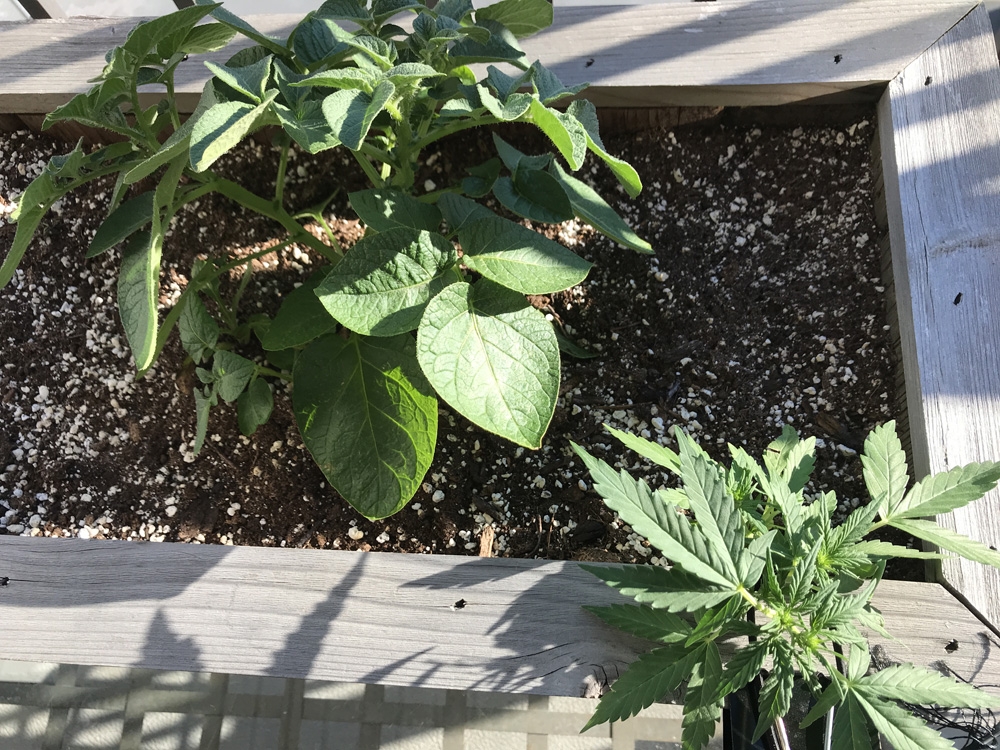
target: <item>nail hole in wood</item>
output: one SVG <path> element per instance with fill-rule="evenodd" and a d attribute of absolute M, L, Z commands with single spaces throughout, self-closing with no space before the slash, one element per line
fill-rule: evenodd
<path fill-rule="evenodd" d="M 963 295 L 960 291 L 956 296 L 953 301 L 953 304 L 957 306 L 961 303 Z"/>
<path fill-rule="evenodd" d="M 959 642 L 953 639 L 945 646 L 945 650 L 949 653 L 955 653 L 959 648 Z"/>
<path fill-rule="evenodd" d="M 932 80 L 933 80 L 931 76 L 926 76 L 924 84 L 925 86 L 929 86 L 932 82 Z"/>
<path fill-rule="evenodd" d="M 453 610 L 459 610 L 465 607 L 467 603 L 465 599 L 460 599 L 453 604 L 452 607 Z"/>
<path fill-rule="evenodd" d="M 837 54 L 834 56 L 834 60 L 835 64 L 839 64 L 842 60 L 843 58 L 841 54 Z"/>
<path fill-rule="evenodd" d="M 0 577 L 0 587 L 4 587 L 8 586 L 9 582 L 9 577 Z"/>
<path fill-rule="evenodd" d="M 590 58 L 585 62 L 585 67 L 589 67 L 593 65 L 595 61 L 594 58 Z"/>

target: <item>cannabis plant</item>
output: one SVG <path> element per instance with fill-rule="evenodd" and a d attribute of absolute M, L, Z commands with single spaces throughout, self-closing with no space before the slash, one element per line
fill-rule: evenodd
<path fill-rule="evenodd" d="M 800 441 L 790 426 L 766 449 L 762 466 L 742 449 L 731 446 L 732 466 L 724 469 L 678 429 L 679 452 L 611 429 L 627 446 L 681 478 L 682 487 L 656 490 L 576 447 L 606 504 L 669 559 L 673 566 L 583 567 L 640 604 L 587 608 L 607 623 L 661 645 L 635 662 L 605 693 L 587 727 L 631 716 L 684 685 L 683 748 L 704 748 L 715 732 L 725 698 L 765 673 L 754 741 L 789 710 L 794 684 L 803 682 L 816 701 L 802 722 L 805 727 L 834 709 L 831 741 L 833 750 L 871 748 L 878 731 L 898 750 L 950 750 L 952 744 L 898 704 L 978 708 L 997 707 L 999 698 L 934 672 L 907 663 L 872 672 L 866 629 L 886 635 L 883 620 L 871 601 L 888 559 L 896 557 L 931 559 L 942 556 L 868 538 L 881 528 L 894 527 L 965 558 L 1000 567 L 1000 553 L 924 518 L 962 507 L 994 488 L 1000 478 L 1000 463 L 971 464 L 920 480 L 910 488 L 905 456 L 891 422 L 874 430 L 867 438 L 861 462 L 870 499 L 835 526 L 836 497 L 833 492 L 807 493 L 806 487 L 814 465 L 815 437 Z M 749 639 L 723 664 L 719 643 L 732 635 Z"/>
<path fill-rule="evenodd" d="M 210 411 L 220 400 L 236 403 L 241 431 L 251 435 L 274 408 L 270 379 L 294 380 L 293 409 L 305 443 L 332 486 L 364 515 L 375 519 L 395 513 L 414 495 L 433 458 L 437 433 L 438 397 L 477 425 L 531 449 L 539 447 L 557 403 L 560 374 L 559 342 L 552 326 L 524 295 L 555 293 L 582 282 L 592 265 L 563 246 L 476 201 L 489 195 L 513 214 L 544 225 L 578 217 L 627 248 L 646 253 L 652 250 L 589 185 L 573 176 L 591 153 L 604 162 L 631 197 L 642 189 L 635 169 L 605 151 L 594 107 L 538 61 L 528 62 L 518 40 L 550 25 L 553 6 L 546 0 L 505 0 L 478 10 L 467 0 L 331 0 L 304 18 L 285 39 L 272 38 L 217 5 L 199 0 L 200 4 L 139 25 L 111 52 L 93 88 L 51 113 L 44 122 L 75 121 L 125 139 L 87 154 L 79 144 L 70 154 L 54 158 L 18 200 L 16 236 L 0 271 L 0 286 L 8 283 L 46 212 L 61 196 L 96 177 L 115 177 L 108 215 L 86 253 L 93 258 L 124 242 L 117 295 L 121 319 L 140 375 L 154 365 L 174 326 L 203 386 L 195 390 L 198 450 L 205 439 Z M 239 304 L 258 255 L 198 259 L 181 298 L 160 322 L 158 312 L 161 263 L 169 223 L 184 206 L 214 192 L 274 221 L 288 234 L 282 245 L 299 242 L 327 261 L 322 269 L 284 300 L 274 318 L 240 315 Z M 283 192 L 290 147 L 314 154 L 340 147 L 353 154 L 372 187 L 349 194 L 350 207 L 367 227 L 363 239 L 344 252 L 323 217 L 332 198 L 295 213 L 287 207 Z M 447 136 L 470 128 L 508 122 L 532 123 L 548 137 L 556 153 L 528 155 L 494 135 L 497 157 L 468 167 L 468 176 L 455 185 L 424 193 L 416 184 L 423 153 Z M 213 171 L 213 165 L 240 141 L 268 126 L 280 153 L 274 194 L 260 196 Z M 221 64 L 205 62 L 212 75 L 192 116 L 182 122 L 174 94 L 174 72 L 190 55 L 222 49 L 238 33 L 252 43 Z M 257 337 L 270 362 L 262 365 L 233 350 Z M 243 269 L 243 278 L 231 295 L 223 293 L 220 277 Z M 302 219 L 325 227 L 325 242 L 309 234 Z M 160 97 L 150 105 L 139 92 L 148 88 Z M 408 30 L 392 22 L 408 16 Z"/>

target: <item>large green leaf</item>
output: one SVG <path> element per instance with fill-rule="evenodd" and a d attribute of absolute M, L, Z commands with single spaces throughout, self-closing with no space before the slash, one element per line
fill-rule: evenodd
<path fill-rule="evenodd" d="M 723 670 L 718 647 L 714 641 L 707 641 L 701 648 L 701 658 L 695 664 L 685 692 L 682 727 L 682 741 L 685 747 L 698 748 L 705 747 L 715 734 L 716 726 L 722 718 L 723 701 L 717 695 L 717 689 Z"/>
<path fill-rule="evenodd" d="M 438 71 L 434 68 L 426 64 L 415 62 L 409 62 L 396 65 L 384 72 L 384 78 L 390 81 L 397 86 L 401 86 L 415 83 L 428 78 L 434 78 L 443 77 L 447 74 Z"/>
<path fill-rule="evenodd" d="M 412 336 L 373 339 L 353 334 L 349 339 L 329 334 L 308 346 L 295 361 L 293 406 L 303 440 L 331 485 L 356 509 L 368 518 L 383 518 L 400 510 L 416 492 L 433 458 L 437 434 L 438 404 L 415 362 Z"/>
<path fill-rule="evenodd" d="M 853 550 L 869 556 L 877 557 L 923 559 L 941 559 L 949 556 L 937 553 L 904 547 L 883 541 L 869 540 L 853 545 Z"/>
<path fill-rule="evenodd" d="M 123 327 L 134 357 L 138 371 L 145 370 L 152 361 L 157 337 L 157 305 L 159 293 L 159 276 L 163 237 L 162 232 L 153 233 L 149 230 L 144 230 L 132 236 L 122 252 L 121 267 L 118 282 L 118 305 Z"/>
<path fill-rule="evenodd" d="M 376 336 L 392 336 L 416 329 L 431 298 L 459 278 L 453 270 L 458 260 L 457 252 L 452 244 L 436 233 L 402 227 L 368 235 L 356 243 L 316 290 L 316 294 L 330 315 L 352 330 Z"/>
<path fill-rule="evenodd" d="M 873 504 L 879 507 L 881 516 L 888 517 L 903 498 L 908 480 L 908 470 L 905 455 L 895 431 L 895 422 L 891 421 L 874 429 L 867 437 L 861 458 L 865 482 Z"/>
<path fill-rule="evenodd" d="M 473 222 L 486 218 L 492 218 L 496 216 L 493 212 L 472 200 L 452 193 L 446 193 L 439 198 L 438 205 L 452 233 L 457 233 Z"/>
<path fill-rule="evenodd" d="M 422 202 L 415 199 L 399 190 L 388 188 L 383 189 L 372 189 L 354 192 L 348 195 L 351 206 L 366 225 L 378 232 L 401 227 L 432 232 L 438 232 L 442 219 L 441 211 L 434 205 Z"/>
<path fill-rule="evenodd" d="M 890 525 L 967 559 L 1000 568 L 1000 554 L 986 545 L 938 525 L 930 521 L 915 519 L 891 519 Z"/>
<path fill-rule="evenodd" d="M 553 161 L 549 168 L 554 177 L 558 180 L 569 200 L 575 214 L 592 226 L 619 244 L 642 253 L 652 253 L 653 249 L 649 243 L 638 236 L 598 193 L 586 183 L 568 174 L 557 162 Z"/>
<path fill-rule="evenodd" d="M 410 11 L 417 12 L 424 9 L 425 6 L 415 0 L 372 0 L 372 4 L 371 11 L 376 22 L 380 23 L 397 14 L 406 11 Z"/>
<path fill-rule="evenodd" d="M 608 624 L 641 638 L 668 643 L 678 642 L 686 640 L 691 631 L 691 625 L 675 614 L 663 609 L 657 609 L 647 606 L 623 605 L 612 605 L 601 607 L 584 606 L 584 608 Z"/>
<path fill-rule="evenodd" d="M 347 34 L 334 20 L 310 15 L 305 18 L 295 29 L 291 38 L 291 46 L 298 60 L 314 70 L 320 64 L 345 53 L 350 49 L 344 40 Z"/>
<path fill-rule="evenodd" d="M 521 170 L 513 177 L 499 177 L 492 186 L 493 193 L 504 206 L 515 213 L 536 222 L 549 223 L 560 223 L 573 217 L 573 211 L 568 198 L 560 185 L 553 176 L 546 172 L 537 170 Z"/>
<path fill-rule="evenodd" d="M 498 283 L 525 294 L 544 294 L 564 290 L 582 282 L 593 265 L 568 249 L 536 232 L 513 222 L 499 217 L 488 217 L 466 224 L 459 232 L 459 239 L 464 252 L 463 260 L 469 268 Z"/>
<path fill-rule="evenodd" d="M 515 173 L 522 169 L 539 170 L 546 168 L 553 159 L 552 154 L 546 154 L 530 156 L 525 154 L 508 143 L 494 132 L 492 137 L 499 156 L 511 173 Z"/>
<path fill-rule="evenodd" d="M 664 569 L 658 566 L 635 566 L 621 567 L 580 565 L 586 570 L 623 594 L 655 609 L 671 612 L 694 612 L 714 606 L 734 597 L 733 586 L 718 587 L 684 571 L 678 567 Z"/>
<path fill-rule="evenodd" d="M 517 120 L 529 111 L 533 98 L 528 93 L 512 93 L 504 102 L 494 96 L 486 86 L 479 84 L 475 86 L 460 86 L 461 90 L 465 93 L 474 106 L 483 106 L 492 115 L 502 121 L 508 122 Z"/>
<path fill-rule="evenodd" d="M 261 338 L 262 348 L 267 351 L 278 351 L 303 345 L 336 328 L 337 320 L 332 317 L 317 297 L 315 291 L 325 277 L 326 272 L 317 272 L 299 287 L 284 297 L 282 304 L 267 330 Z"/>
<path fill-rule="evenodd" d="M 196 435 L 194 447 L 194 453 L 197 455 L 201 450 L 205 442 L 211 408 L 217 405 L 218 401 L 218 397 L 214 388 L 209 388 L 201 389 L 197 387 L 193 389 L 194 393 L 196 408 Z"/>
<path fill-rule="evenodd" d="M 212 80 L 208 80 L 194 112 L 181 126 L 170 135 L 157 152 L 126 172 L 123 181 L 127 185 L 133 184 L 147 177 L 188 150 L 193 129 L 195 124 L 217 101 Z"/>
<path fill-rule="evenodd" d="M 219 325 L 209 313 L 198 295 L 194 294 L 186 299 L 178 321 L 178 328 L 183 348 L 197 365 L 208 359 L 214 353 L 220 332 Z"/>
<path fill-rule="evenodd" d="M 619 721 L 635 715 L 680 686 L 689 677 L 702 656 L 701 649 L 688 649 L 681 645 L 669 645 L 640 656 L 602 697 L 595 712 L 582 731 L 607 721 Z"/>
<path fill-rule="evenodd" d="M 326 0 L 316 12 L 317 16 L 340 20 L 348 20 L 360 24 L 370 22 L 373 17 L 366 7 L 366 3 L 358 0 Z"/>
<path fill-rule="evenodd" d="M 553 21 L 553 4 L 547 0 L 499 0 L 501 1 L 476 10 L 476 20 L 490 20 L 503 24 L 516 38 L 522 38 L 530 36 L 550 26 Z"/>
<path fill-rule="evenodd" d="M 532 97 L 530 107 L 531 118 L 534 122 L 549 138 L 569 165 L 572 170 L 577 171 L 582 165 L 586 155 L 588 142 L 587 133 L 582 124 L 573 116 L 548 108 L 537 99 Z"/>
<path fill-rule="evenodd" d="M 88 93 L 78 94 L 65 104 L 58 107 L 46 116 L 43 122 L 43 130 L 60 121 L 71 121 L 94 128 L 109 130 L 130 138 L 141 138 L 140 133 L 130 125 L 120 107 L 122 103 L 128 99 L 127 83 L 120 79 L 113 79 L 91 89 Z"/>
<path fill-rule="evenodd" d="M 667 557 L 688 573 L 734 593 L 740 584 L 736 570 L 726 555 L 721 555 L 709 541 L 701 527 L 693 525 L 687 516 L 680 515 L 675 508 L 657 501 L 644 481 L 635 481 L 626 471 L 616 472 L 605 462 L 592 456 L 574 443 L 573 448 L 583 460 L 591 475 L 596 489 L 604 499 L 606 505 L 620 515 L 623 520 Z"/>
<path fill-rule="evenodd" d="M 341 90 L 327 96 L 323 101 L 322 110 L 334 134 L 344 145 L 353 150 L 359 149 L 367 135 L 373 121 L 395 92 L 395 86 L 390 81 L 384 81 L 376 87 L 371 96 L 359 90 Z"/>
<path fill-rule="evenodd" d="M 611 155 L 607 152 L 599 134 L 599 127 L 596 109 L 592 103 L 586 100 L 576 100 L 568 106 L 567 113 L 578 120 L 586 130 L 588 138 L 588 148 L 607 164 L 630 197 L 634 198 L 642 191 L 642 183 L 635 169 L 626 162 Z"/>
<path fill-rule="evenodd" d="M 559 390 L 560 364 L 558 345 L 551 325 L 539 311 L 528 305 L 523 296 L 482 278 L 474 286 L 463 282 L 449 285 L 429 302 L 420 323 L 417 338 L 417 356 L 424 373 L 436 390 L 452 407 L 476 424 L 516 443 L 531 448 L 538 448 L 554 412 Z"/>
<path fill-rule="evenodd" d="M 995 487 L 1000 479 L 1000 463 L 984 462 L 959 467 L 927 477 L 914 485 L 902 500 L 888 514 L 894 518 L 919 518 L 947 513 L 979 499 Z"/>
<path fill-rule="evenodd" d="M 199 117 L 195 123 L 191 133 L 190 150 L 190 164 L 195 171 L 200 172 L 209 168 L 216 160 L 234 147 L 256 127 L 273 99 L 277 96 L 278 92 L 273 90 L 268 92 L 262 103 L 256 106 L 239 102 L 223 102 L 216 104 Z"/>
<path fill-rule="evenodd" d="M 89 247 L 85 257 L 90 258 L 98 256 L 126 239 L 134 233 L 152 221 L 154 204 L 154 191 L 148 191 L 128 200 L 123 203 L 100 225 Z"/>

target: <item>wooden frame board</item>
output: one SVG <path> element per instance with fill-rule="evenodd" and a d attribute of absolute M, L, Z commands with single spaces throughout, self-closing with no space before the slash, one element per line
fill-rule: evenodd
<path fill-rule="evenodd" d="M 543 56 L 567 83 L 592 79 L 594 100 L 602 104 L 690 105 L 769 104 L 844 96 L 879 101 L 882 168 L 906 380 L 913 459 L 918 474 L 951 468 L 969 461 L 1000 459 L 1000 91 L 1000 73 L 985 8 L 966 0 L 718 0 L 712 3 L 667 2 L 653 7 L 557 8 L 557 25 L 528 44 L 528 54 Z M 356 563 L 358 581 L 341 569 L 343 555 L 270 550 L 218 551 L 218 562 L 204 566 L 213 553 L 195 548 L 130 547 L 127 572 L 148 574 L 135 601 L 100 599 L 116 588 L 117 573 L 84 565 L 104 553 L 90 544 L 70 550 L 64 542 L 0 538 L 0 575 L 12 579 L 9 588 L 0 588 L 0 619 L 17 624 L 26 650 L 38 658 L 66 659 L 96 652 L 105 664 L 115 655 L 90 647 L 73 650 L 72 641 L 91 628 L 123 648 L 124 658 L 183 668 L 185 642 L 213 660 L 203 666 L 267 674 L 271 655 L 284 652 L 302 675 L 330 676 L 329 660 L 362 659 L 335 678 L 474 687 L 483 677 L 482 665 L 506 660 L 517 666 L 482 687 L 577 694 L 588 677 L 580 665 L 615 666 L 633 650 L 561 598 L 556 620 L 530 615 L 561 638 L 555 652 L 551 635 L 497 613 L 545 612 L 532 595 L 552 573 L 561 576 L 553 593 L 602 602 L 608 593 L 565 563 L 420 559 Z M 0 26 L 0 113 L 37 115 L 69 99 L 100 69 L 105 51 L 124 38 L 126 26 L 104 19 L 72 19 Z M 469 576 L 465 584 L 494 595 L 494 620 L 480 619 L 451 662 L 426 656 L 456 630 L 434 628 L 439 616 L 462 615 L 446 597 L 419 616 L 404 607 L 390 621 L 379 603 L 343 634 L 344 652 L 328 644 L 322 607 L 334 590 L 351 600 L 389 569 L 396 578 L 381 589 L 388 605 L 406 604 L 411 593 L 399 580 L 423 580 L 434 574 Z M 896 630 L 902 639 L 917 638 L 922 617 L 938 638 L 941 618 L 956 622 L 983 645 L 1000 622 L 1000 572 L 950 560 L 941 568 L 945 583 L 984 619 L 986 626 L 953 604 L 935 585 L 885 582 L 883 608 L 897 596 L 918 601 L 912 622 Z M 237 653 L 239 644 L 256 632 L 244 598 L 267 610 L 262 594 L 286 591 L 274 575 L 278 571 L 295 583 L 282 598 L 285 634 L 300 629 L 322 660 L 298 663 L 280 641 L 255 645 L 263 657 Z M 1000 493 L 994 492 L 972 509 L 949 515 L 943 522 L 990 545 L 1000 545 Z M 398 636 L 379 667 L 359 645 L 378 628 L 399 629 L 398 622 L 421 622 L 429 629 Z M 208 596 L 218 635 L 193 630 L 204 613 L 185 597 L 193 590 Z M 153 657 L 141 645 L 157 623 L 176 648 Z M 290 18 L 264 16 L 253 21 L 268 32 L 289 28 Z M 205 77 L 195 65 L 181 87 L 193 98 Z M 307 582 L 314 559 L 331 568 L 321 587 Z M 41 574 L 41 561 L 72 556 L 72 567 Z M 41 601 L 50 602 L 48 627 L 38 628 Z M 978 675 L 998 669 L 982 650 Z M 177 572 L 193 565 L 206 569 L 194 580 Z M 511 633 L 507 652 L 495 648 L 502 633 Z M 240 578 L 228 563 L 238 560 L 249 573 Z M 950 601 L 947 613 L 932 609 Z"/>

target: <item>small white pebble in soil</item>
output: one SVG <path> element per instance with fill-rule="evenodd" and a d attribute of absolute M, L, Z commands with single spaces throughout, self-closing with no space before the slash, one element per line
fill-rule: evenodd
<path fill-rule="evenodd" d="M 432 496 L 432 501 L 435 503 L 439 503 L 443 501 L 445 497 L 445 493 L 440 490 L 436 490 Z"/>
<path fill-rule="evenodd" d="M 348 535 L 353 541 L 358 541 L 364 537 L 364 532 L 356 527 L 351 527 L 348 531 Z"/>

